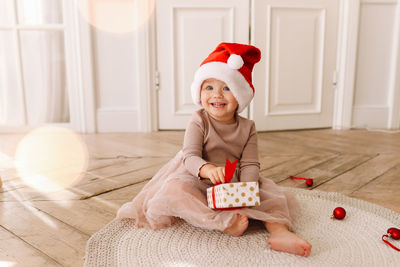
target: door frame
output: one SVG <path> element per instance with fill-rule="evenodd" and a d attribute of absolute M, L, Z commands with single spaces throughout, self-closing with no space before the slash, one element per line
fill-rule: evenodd
<path fill-rule="evenodd" d="M 391 0 L 391 4 L 396 4 L 396 10 L 395 19 L 398 23 L 394 27 L 394 36 L 392 52 L 394 56 L 393 56 L 391 64 L 391 75 L 389 97 L 389 115 L 387 127 L 389 129 L 400 129 L 400 2 L 395 0 Z"/>
<path fill-rule="evenodd" d="M 339 10 L 338 41 L 336 67 L 337 73 L 333 115 L 332 122 L 332 129 L 350 129 L 352 125 L 353 104 L 355 83 L 356 66 L 358 42 L 360 9 L 361 2 L 367 2 L 372 0 L 338 0 Z M 145 132 L 158 131 L 158 110 L 157 87 L 155 81 L 155 77 L 157 68 L 156 61 L 157 54 L 156 53 L 156 9 L 142 28 L 138 32 L 136 55 L 138 59 L 137 63 L 140 73 L 138 82 L 141 86 L 140 88 L 147 88 L 148 90 L 139 89 L 139 96 L 140 104 L 139 111 L 141 120 L 140 125 L 140 129 Z M 400 127 L 400 97 L 393 98 L 390 120 L 389 119 L 388 128 L 396 128 Z M 400 96 L 400 49 L 394 54 L 398 56 L 392 61 L 398 66 L 393 71 L 393 85 L 392 96 Z M 140 5 L 148 10 L 155 7 L 155 0 L 140 0 Z M 400 43 L 400 25 L 396 25 L 396 39 L 395 43 Z M 396 17 L 400 18 L 400 4 L 398 4 Z M 251 102 L 250 109 L 250 119 L 252 119 L 253 106 Z M 253 31 L 249 36 L 254 36 Z M 253 40 L 249 40 L 250 45 Z M 396 0 L 390 0 L 391 3 Z M 250 14 L 250 19 L 253 19 Z"/>
<path fill-rule="evenodd" d="M 136 27 L 143 20 L 144 22 L 142 25 L 136 28 L 136 48 L 134 52 L 137 66 L 137 82 L 139 105 L 138 111 L 139 113 L 139 130 L 143 132 L 149 132 L 158 131 L 158 103 L 156 74 L 157 69 L 156 28 L 156 0 L 140 0 L 135 2 L 135 17 L 134 22 Z M 148 14 L 152 14 L 147 19 L 142 17 Z"/>
<path fill-rule="evenodd" d="M 335 94 L 334 109 L 332 129 L 350 129 L 352 126 L 352 121 L 353 105 L 355 82 L 356 66 L 358 42 L 360 4 L 360 0 L 340 0 L 339 17 L 337 63 L 337 72 Z"/>

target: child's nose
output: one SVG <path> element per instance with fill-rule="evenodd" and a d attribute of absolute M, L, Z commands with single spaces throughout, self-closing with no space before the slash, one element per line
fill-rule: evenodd
<path fill-rule="evenodd" d="M 216 89 L 218 90 L 213 90 L 213 96 L 216 97 L 222 97 L 223 95 L 222 90 L 220 89 Z"/>

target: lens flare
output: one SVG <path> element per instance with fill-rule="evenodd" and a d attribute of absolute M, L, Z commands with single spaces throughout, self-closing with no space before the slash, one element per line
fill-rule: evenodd
<path fill-rule="evenodd" d="M 141 27 L 151 16 L 154 10 L 154 1 L 126 0 L 79 0 L 78 5 L 81 15 L 94 27 L 100 30 L 108 32 L 122 34 L 131 32 Z"/>
<path fill-rule="evenodd" d="M 79 136 L 71 130 L 60 127 L 50 126 L 36 129 L 25 136 L 20 142 L 16 150 L 15 159 L 14 163 L 19 175 L 27 185 L 32 187 L 39 191 L 45 192 L 56 191 L 67 187 L 78 181 L 83 175 L 87 169 L 88 163 L 88 151 L 86 145 Z"/>
<path fill-rule="evenodd" d="M 1 260 L 3 261 L 0 261 L 0 266 L 3 267 L 13 267 L 17 265 L 16 262 L 5 261 Z"/>

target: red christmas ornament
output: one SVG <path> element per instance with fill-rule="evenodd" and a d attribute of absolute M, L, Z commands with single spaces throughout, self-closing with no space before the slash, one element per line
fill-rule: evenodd
<path fill-rule="evenodd" d="M 333 210 L 332 220 L 334 218 L 335 218 L 339 220 L 341 220 L 346 216 L 346 212 L 344 208 L 340 207 L 338 207 Z"/>
<path fill-rule="evenodd" d="M 396 247 L 387 240 L 384 239 L 390 236 L 392 239 L 399 240 L 400 238 L 400 229 L 394 228 L 389 228 L 387 231 L 388 234 L 386 234 L 382 236 L 382 240 L 387 244 L 394 249 L 398 251 L 400 251 L 400 249 Z"/>
<path fill-rule="evenodd" d="M 291 179 L 301 179 L 306 181 L 306 185 L 310 187 L 313 185 L 313 179 L 309 178 L 305 178 L 301 177 L 290 176 Z"/>
<path fill-rule="evenodd" d="M 394 228 L 389 228 L 387 231 L 387 233 L 389 233 L 393 239 L 398 240 L 400 239 L 400 229 L 395 228 L 393 227 Z"/>

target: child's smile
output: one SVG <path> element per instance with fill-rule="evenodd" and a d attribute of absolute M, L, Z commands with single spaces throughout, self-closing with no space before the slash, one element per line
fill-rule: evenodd
<path fill-rule="evenodd" d="M 238 103 L 230 90 L 225 83 L 219 80 L 211 78 L 204 81 L 201 87 L 201 103 L 203 107 L 209 115 L 218 121 L 225 123 L 231 123 L 235 122 L 234 116 L 238 106 Z"/>
<path fill-rule="evenodd" d="M 220 102 L 211 102 L 210 104 L 215 108 L 220 109 L 224 108 L 226 105 L 226 103 Z"/>

